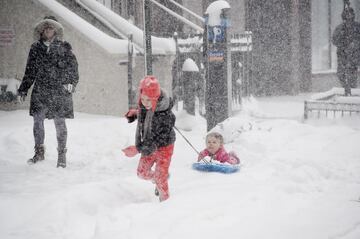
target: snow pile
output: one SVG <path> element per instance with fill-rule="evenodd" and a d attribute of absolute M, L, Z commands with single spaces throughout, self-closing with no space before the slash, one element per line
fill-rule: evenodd
<path fill-rule="evenodd" d="M 206 120 L 203 118 L 202 117 L 189 115 L 185 110 L 181 110 L 177 112 L 176 113 L 177 120 L 176 124 L 179 129 L 186 131 L 192 131 L 196 129 L 200 128 L 202 129 L 205 124 L 206 126 Z"/>
<path fill-rule="evenodd" d="M 241 159 L 242 167 L 239 173 L 228 175 L 198 172 L 191 169 L 192 163 L 196 161 L 197 154 L 178 132 L 170 170 L 170 199 L 160 204 L 154 194 L 154 185 L 136 177 L 136 170 L 139 156 L 127 159 L 120 150 L 134 143 L 135 124 L 128 124 L 124 118 L 76 113 L 75 120 L 68 120 L 68 168 L 56 169 L 56 134 L 52 121 L 45 121 L 46 133 L 46 160 L 31 167 L 24 162 L 33 154 L 32 119 L 26 111 L 0 112 L 0 238 L 23 239 L 67 238 L 71 239 L 100 238 L 144 238 L 148 239 L 163 238 L 179 239 L 188 238 L 205 238 L 209 239 L 228 238 L 253 239 L 257 238 L 296 239 L 310 238 L 323 239 L 335 238 L 360 239 L 360 204 L 359 200 L 360 170 L 360 115 L 333 119 L 313 119 L 302 123 L 303 102 L 309 95 L 289 96 L 257 99 L 253 98 L 244 106 L 244 110 L 215 128 L 225 135 L 225 149 L 235 151 Z M 176 126 L 198 151 L 205 147 L 206 121 L 198 115 L 191 117 L 178 110 Z"/>
<path fill-rule="evenodd" d="M 360 104 L 360 97 L 358 96 L 348 96 L 344 97 L 338 97 L 336 98 L 336 102 L 350 104 Z"/>
<path fill-rule="evenodd" d="M 331 90 L 324 92 L 317 93 L 312 95 L 310 99 L 313 100 L 320 100 L 327 99 L 333 96 L 338 95 L 344 95 L 345 93 L 344 88 L 334 87 Z M 360 96 L 360 89 L 351 89 L 351 91 L 352 95 L 356 96 Z"/>
<path fill-rule="evenodd" d="M 195 62 L 190 58 L 187 58 L 184 62 L 182 67 L 182 71 L 187 72 L 199 72 L 199 69 Z"/>
<path fill-rule="evenodd" d="M 322 92 L 314 94 L 311 96 L 311 100 L 320 100 L 326 98 L 328 98 L 335 95 L 344 95 L 344 88 L 335 87 L 330 90 L 325 92 Z"/>
<path fill-rule="evenodd" d="M 10 79 L 0 78 L 0 85 L 6 85 L 6 91 L 9 92 L 13 93 L 15 95 L 17 94 L 17 90 L 19 87 L 21 82 L 19 80 L 15 79 Z"/>

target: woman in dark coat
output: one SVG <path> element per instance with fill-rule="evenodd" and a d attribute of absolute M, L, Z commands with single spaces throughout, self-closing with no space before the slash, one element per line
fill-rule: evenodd
<path fill-rule="evenodd" d="M 30 107 L 30 114 L 34 119 L 33 131 L 35 140 L 35 155 L 27 161 L 30 163 L 35 163 L 44 159 L 44 139 L 45 135 L 44 124 L 44 119 L 54 119 L 57 134 L 58 148 L 58 160 L 57 167 L 66 167 L 66 151 L 67 131 L 65 118 L 74 118 L 73 107 L 72 94 L 78 82 L 78 66 L 76 58 L 72 51 L 72 47 L 68 42 L 62 41 L 63 31 L 62 25 L 52 16 L 47 16 L 35 26 L 34 35 L 36 41 L 31 46 L 28 58 L 24 77 L 18 91 L 20 96 L 23 101 L 30 87 L 34 84 L 31 96 Z"/>
<path fill-rule="evenodd" d="M 360 62 L 360 23 L 355 21 L 355 13 L 352 7 L 347 6 L 344 10 L 342 14 L 343 23 L 336 27 L 333 34 L 332 40 L 333 44 L 337 47 L 337 58 L 338 64 L 337 71 L 337 75 L 342 86 L 345 90 L 345 95 L 351 95 L 351 88 L 357 88 L 357 70 Z"/>

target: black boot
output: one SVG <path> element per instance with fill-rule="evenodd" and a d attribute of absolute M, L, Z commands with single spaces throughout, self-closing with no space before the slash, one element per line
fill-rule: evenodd
<path fill-rule="evenodd" d="M 57 167 L 60 167 L 65 168 L 66 166 L 66 156 L 67 148 L 59 149 L 58 147 L 58 156 Z"/>
<path fill-rule="evenodd" d="M 35 154 L 32 158 L 27 161 L 30 164 L 34 164 L 38 162 L 39 161 L 45 160 L 44 159 L 45 148 L 43 144 L 39 144 L 41 145 L 35 145 L 34 150 L 35 150 Z"/>

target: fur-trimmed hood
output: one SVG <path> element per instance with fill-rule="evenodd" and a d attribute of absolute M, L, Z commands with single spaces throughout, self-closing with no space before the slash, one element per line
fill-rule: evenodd
<path fill-rule="evenodd" d="M 41 35 L 45 29 L 46 26 L 50 25 L 54 27 L 57 39 L 62 40 L 63 38 L 63 26 L 59 23 L 55 17 L 51 16 L 46 16 L 46 17 L 35 25 L 34 32 L 34 40 L 39 40 L 41 39 Z"/>

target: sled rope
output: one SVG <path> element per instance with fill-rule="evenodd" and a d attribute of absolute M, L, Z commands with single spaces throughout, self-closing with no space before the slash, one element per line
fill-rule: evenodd
<path fill-rule="evenodd" d="M 200 153 L 190 142 L 180 131 L 175 125 L 174 127 L 178 132 L 184 139 L 194 150 L 197 154 L 198 156 Z M 201 160 L 205 162 L 206 164 L 210 164 L 210 162 L 209 162 L 203 158 Z"/>

